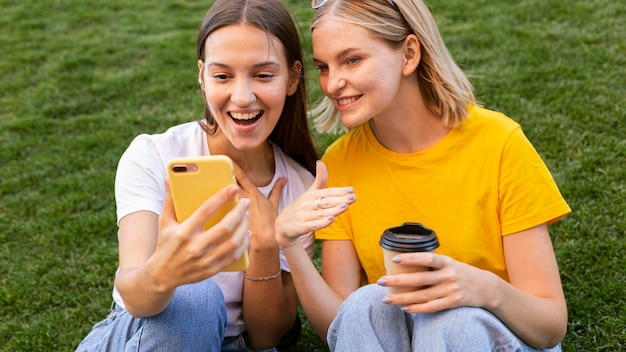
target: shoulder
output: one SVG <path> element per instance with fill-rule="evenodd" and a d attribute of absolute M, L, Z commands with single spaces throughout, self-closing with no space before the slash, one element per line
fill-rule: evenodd
<path fill-rule="evenodd" d="M 164 132 L 152 134 L 141 134 L 136 137 L 131 144 L 151 143 L 158 144 L 163 144 L 180 143 L 185 144 L 191 141 L 197 141 L 204 133 L 197 121 L 188 122 L 170 127 Z"/>
<path fill-rule="evenodd" d="M 472 105 L 469 109 L 469 119 L 461 128 L 478 128 L 483 131 L 492 131 L 496 133 L 509 133 L 520 128 L 520 124 L 503 113 Z"/>
<path fill-rule="evenodd" d="M 196 121 L 192 121 L 174 126 L 161 133 L 151 134 L 141 134 L 134 138 L 125 152 L 122 158 L 135 157 L 145 161 L 156 157 L 166 164 L 172 157 L 181 156 L 190 156 L 201 155 L 206 148 L 205 133 Z"/>

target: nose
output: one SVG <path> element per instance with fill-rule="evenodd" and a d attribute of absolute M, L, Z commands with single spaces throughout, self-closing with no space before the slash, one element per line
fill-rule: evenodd
<path fill-rule="evenodd" d="M 231 99 L 237 106 L 244 107 L 248 106 L 252 104 L 256 101 L 256 96 L 253 87 L 251 83 L 248 79 L 240 79 L 235 82 L 231 95 Z"/>
<path fill-rule="evenodd" d="M 326 90 L 329 95 L 337 95 L 346 85 L 346 81 L 343 77 L 340 72 L 333 72 L 329 70 L 326 79 Z"/>

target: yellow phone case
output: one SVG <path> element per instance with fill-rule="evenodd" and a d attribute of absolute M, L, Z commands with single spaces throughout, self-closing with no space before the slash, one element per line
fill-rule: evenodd
<path fill-rule="evenodd" d="M 177 221 L 181 222 L 188 218 L 201 204 L 225 186 L 236 183 L 233 171 L 233 164 L 229 157 L 221 155 L 216 156 L 184 157 L 172 159 L 168 164 L 168 173 L 170 180 L 171 190 Z M 218 222 L 236 205 L 239 198 L 235 197 L 219 209 L 205 224 L 204 229 L 210 228 Z M 233 263 L 223 271 L 244 271 L 248 266 L 249 262 L 247 250 L 235 263 Z"/>

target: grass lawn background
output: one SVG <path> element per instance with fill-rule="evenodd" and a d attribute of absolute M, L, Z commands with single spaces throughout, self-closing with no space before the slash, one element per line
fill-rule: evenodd
<path fill-rule="evenodd" d="M 169 126 L 201 118 L 202 100 L 197 87 L 195 40 L 197 29 L 210 1 L 172 0 L 155 1 L 0 0 L 0 207 L 0 351 L 71 351 L 107 312 L 111 301 L 112 280 L 118 262 L 113 183 L 118 159 L 136 134 L 161 132 Z M 626 2 L 614 0 L 512 0 L 492 1 L 432 0 L 428 1 L 453 56 L 471 76 L 480 100 L 489 108 L 501 111 L 518 121 L 551 170 L 574 213 L 550 227 L 569 307 L 569 330 L 563 345 L 565 351 L 626 351 L 626 247 L 625 243 L 626 95 Z M 294 15 L 299 21 L 306 48 L 310 46 L 308 26 L 312 11 L 307 0 L 290 0 Z M 325 351 L 325 347 L 305 320 L 303 335 L 294 351 Z M 316 73 L 310 60 L 306 63 L 312 100 L 317 99 Z M 316 139 L 322 151 L 336 136 L 320 135 Z"/>

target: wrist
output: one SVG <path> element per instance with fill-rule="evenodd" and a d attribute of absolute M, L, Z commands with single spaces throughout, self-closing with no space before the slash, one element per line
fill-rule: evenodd
<path fill-rule="evenodd" d="M 276 240 L 278 244 L 283 250 L 291 247 L 295 244 L 296 244 L 299 239 L 299 237 L 294 238 L 290 238 L 280 232 L 276 232 Z"/>
<path fill-rule="evenodd" d="M 257 231 L 253 230 L 251 231 L 252 235 L 250 239 L 249 250 L 252 251 L 266 251 L 276 249 L 278 248 L 278 244 L 273 229 L 271 230 L 266 230 L 262 231 L 258 230 Z"/>
<path fill-rule="evenodd" d="M 145 283 L 150 287 L 152 291 L 161 294 L 166 294 L 174 291 L 179 284 L 173 281 L 172 281 L 174 277 L 170 275 L 166 275 L 160 274 L 162 272 L 159 268 L 155 261 L 150 259 L 144 264 L 143 268 L 139 269 Z"/>
<path fill-rule="evenodd" d="M 244 273 L 244 278 L 250 281 L 255 282 L 259 282 L 270 281 L 276 279 L 281 275 L 282 271 L 283 270 L 279 268 L 277 272 L 274 274 L 266 276 L 257 276 L 249 275 L 247 269 Z"/>
<path fill-rule="evenodd" d="M 486 309 L 492 312 L 497 310 L 501 307 L 503 300 L 502 289 L 502 285 L 504 282 L 500 277 L 493 273 L 485 270 L 485 283 L 479 286 L 483 289 L 482 290 L 481 295 L 484 301 L 483 300 L 482 306 Z"/>

